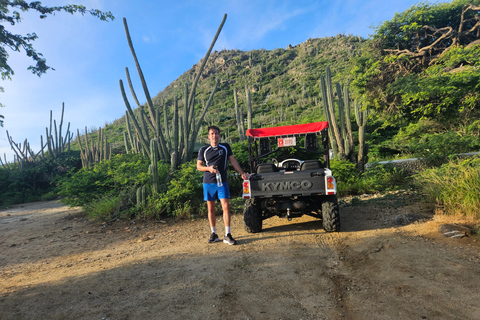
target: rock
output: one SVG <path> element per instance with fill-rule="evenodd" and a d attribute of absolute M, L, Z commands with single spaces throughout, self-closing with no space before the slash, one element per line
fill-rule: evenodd
<path fill-rule="evenodd" d="M 471 235 L 471 231 L 468 227 L 462 226 L 455 224 L 444 224 L 439 226 L 438 230 L 443 236 L 453 238 L 462 238 L 466 236 L 470 236 Z"/>
<path fill-rule="evenodd" d="M 423 215 L 411 214 L 401 214 L 396 216 L 395 215 L 394 222 L 397 225 L 407 225 L 415 222 L 419 220 L 431 218 Z"/>

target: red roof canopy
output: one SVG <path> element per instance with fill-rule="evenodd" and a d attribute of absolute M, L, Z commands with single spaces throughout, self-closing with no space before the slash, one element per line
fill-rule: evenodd
<path fill-rule="evenodd" d="M 273 127 L 269 128 L 249 129 L 247 130 L 246 135 L 255 138 L 272 137 L 283 136 L 298 135 L 310 133 L 319 133 L 326 128 L 328 128 L 328 122 L 324 121 L 323 122 L 319 122 L 304 124 L 285 126 Z"/>

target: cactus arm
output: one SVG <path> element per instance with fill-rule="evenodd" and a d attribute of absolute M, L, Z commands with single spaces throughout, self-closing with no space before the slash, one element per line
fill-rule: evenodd
<path fill-rule="evenodd" d="M 340 129 L 339 129 L 335 114 L 333 95 L 333 91 L 331 79 L 331 74 L 329 66 L 327 66 L 326 71 L 326 84 L 327 98 L 331 123 L 336 140 L 339 154 L 341 158 L 345 155 L 343 139 L 342 140 Z"/>
<path fill-rule="evenodd" d="M 172 155 L 174 155 L 172 165 L 174 165 L 175 170 L 178 164 L 178 159 L 179 139 L 179 128 L 178 107 L 178 102 L 176 98 L 175 97 L 174 104 L 173 127 L 173 151 Z"/>
<path fill-rule="evenodd" d="M 135 128 L 137 130 L 137 134 L 140 140 L 140 142 L 143 148 L 148 154 L 149 156 L 150 150 L 149 145 L 148 147 L 147 142 L 143 135 L 141 131 L 141 129 L 134 115 L 129 102 L 126 96 L 122 80 L 119 80 L 120 87 L 123 99 L 125 104 Z"/>
<path fill-rule="evenodd" d="M 251 99 L 250 91 L 248 88 L 248 86 L 245 86 L 246 95 L 247 109 L 247 121 L 248 129 L 252 129 L 253 127 L 253 113 Z"/>
<path fill-rule="evenodd" d="M 227 17 L 227 13 L 226 15 L 225 13 L 221 23 L 207 52 L 204 58 L 196 73 L 196 74 L 188 100 L 191 106 L 193 107 L 193 98 L 195 95 L 196 87 L 203 70 L 205 65 L 216 42 L 225 22 Z"/>
<path fill-rule="evenodd" d="M 347 132 L 347 136 L 349 143 L 349 148 L 347 152 L 350 157 L 354 162 L 354 150 L 355 150 L 353 138 L 351 120 L 350 116 L 351 112 L 351 106 L 349 96 L 349 88 L 347 83 L 344 87 L 344 94 L 345 112 L 346 126 Z"/>
<path fill-rule="evenodd" d="M 212 103 L 215 94 L 219 81 L 217 78 L 213 89 L 210 95 L 206 105 L 204 106 L 203 110 L 191 135 L 190 139 L 188 143 L 187 156 L 187 161 L 191 160 L 193 153 L 194 148 L 196 139 L 205 115 L 207 112 Z"/>
<path fill-rule="evenodd" d="M 64 114 L 64 102 L 62 102 L 62 109 L 60 122 L 59 127 L 59 135 L 58 144 L 57 148 L 59 153 L 63 152 L 63 145 L 62 130 Z"/>
<path fill-rule="evenodd" d="M 242 124 L 240 118 L 240 112 L 238 103 L 237 90 L 235 87 L 233 90 L 234 98 L 235 114 L 236 116 L 237 128 L 239 136 L 239 139 L 241 142 L 244 141 L 242 131 Z"/>
<path fill-rule="evenodd" d="M 86 159 L 85 156 L 81 142 L 79 131 L 79 129 L 77 129 L 77 139 L 79 146 L 81 159 L 82 163 L 82 167 L 87 167 Z"/>
<path fill-rule="evenodd" d="M 155 139 L 151 139 L 150 142 L 150 151 L 151 157 L 150 155 L 151 163 L 149 169 L 151 176 L 152 193 L 155 195 L 158 194 L 158 189 L 159 185 L 158 180 L 158 166 L 157 168 L 158 156 L 159 150 L 157 142 Z"/>
<path fill-rule="evenodd" d="M 133 43 L 131 39 L 127 23 L 126 18 L 123 18 L 124 27 L 128 43 L 129 46 L 136 65 L 137 71 L 139 75 L 145 95 L 147 100 L 147 104 L 149 109 L 150 117 L 152 124 L 155 123 L 153 108 L 153 103 L 151 99 L 147 85 L 141 68 L 134 49 Z"/>
<path fill-rule="evenodd" d="M 166 140 L 168 149 L 167 154 L 170 154 L 172 151 L 172 147 L 170 133 L 170 127 L 168 121 L 167 107 L 165 101 L 163 104 L 164 118 L 165 136 Z"/>

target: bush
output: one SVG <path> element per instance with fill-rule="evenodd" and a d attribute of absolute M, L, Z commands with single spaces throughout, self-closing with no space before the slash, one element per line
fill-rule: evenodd
<path fill-rule="evenodd" d="M 37 161 L 25 163 L 21 169 L 17 164 L 10 164 L 11 171 L 4 168 L 0 168 L 0 205 L 5 206 L 15 204 L 54 198 L 58 196 L 56 187 L 59 180 L 68 177 L 70 172 L 74 172 L 81 167 L 80 155 L 79 152 L 72 151 L 63 153 L 56 158 L 50 157 L 39 159 Z"/>
<path fill-rule="evenodd" d="M 102 222 L 109 221 L 119 218 L 126 218 L 131 217 L 133 213 L 131 209 L 134 206 L 136 193 L 134 188 L 131 188 L 120 191 L 119 193 L 99 196 L 94 200 L 83 207 L 83 210 L 88 214 L 88 218 L 94 220 Z"/>
<path fill-rule="evenodd" d="M 97 201 L 99 196 L 106 197 L 119 194 L 121 191 L 140 186 L 150 184 L 150 177 L 148 173 L 148 168 L 150 164 L 150 159 L 140 154 L 117 154 L 110 160 L 99 162 L 94 167 L 89 169 L 83 168 L 67 179 L 64 179 L 59 182 L 59 194 L 64 197 L 64 202 L 73 206 L 84 206 L 94 201 Z M 169 166 L 159 161 L 159 177 L 160 181 L 165 179 Z"/>
<path fill-rule="evenodd" d="M 439 168 L 428 169 L 415 176 L 417 184 L 431 201 L 435 201 L 444 208 L 444 212 L 447 214 L 470 216 L 480 218 L 480 157 L 476 157 L 464 160 L 452 160 L 448 163 L 443 165 Z"/>
<path fill-rule="evenodd" d="M 480 150 L 480 141 L 477 130 L 478 122 L 474 122 L 466 127 L 463 132 L 442 129 L 439 125 L 430 120 L 422 120 L 417 123 L 411 124 L 400 130 L 398 134 L 391 140 L 383 143 L 376 149 L 383 149 L 394 150 L 394 153 L 418 157 L 446 156 L 454 154 L 476 151 Z"/>
<path fill-rule="evenodd" d="M 164 192 L 149 198 L 145 210 L 145 215 L 149 217 L 155 218 L 161 215 L 184 216 L 188 216 L 192 214 L 200 212 L 203 202 L 203 173 L 197 170 L 196 165 L 196 160 L 183 164 L 179 169 L 175 171 L 174 175 L 167 188 Z"/>
<path fill-rule="evenodd" d="M 369 193 L 376 193 L 386 191 L 398 190 L 411 188 L 413 184 L 407 174 L 402 170 L 390 165 L 376 165 L 362 172 L 358 172 L 355 165 L 347 161 L 331 160 L 331 168 L 333 175 L 337 181 L 337 191 L 339 196 L 353 195 Z"/>

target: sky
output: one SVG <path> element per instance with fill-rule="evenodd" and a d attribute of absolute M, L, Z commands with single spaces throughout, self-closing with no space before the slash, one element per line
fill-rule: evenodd
<path fill-rule="evenodd" d="M 26 56 L 24 51 L 18 52 L 9 51 L 8 63 L 15 72 L 11 80 L 0 81 L 4 91 L 0 96 L 0 114 L 4 116 L 4 127 L 0 129 L 0 156 L 10 162 L 15 158 L 7 139 L 6 130 L 16 143 L 23 143 L 26 138 L 34 152 L 40 151 L 40 135 L 45 139 L 45 129 L 50 123 L 50 110 L 58 124 L 61 118 L 62 102 L 65 106 L 63 130 L 70 122 L 70 132 L 93 130 L 111 123 L 125 114 L 126 108 L 120 92 L 119 79 L 124 81 L 131 106 L 135 104 L 129 93 L 125 72 L 127 66 L 140 103 L 146 102 L 125 34 L 123 18 L 127 19 L 130 34 L 152 98 L 196 63 L 205 55 L 225 13 L 228 17 L 213 50 L 234 49 L 244 50 L 285 48 L 290 44 L 294 46 L 312 38 L 320 38 L 342 34 L 358 35 L 367 38 L 374 32 L 374 27 L 420 2 L 412 0 L 192 0 L 168 1 L 164 0 L 43 0 L 42 6 L 58 6 L 73 3 L 105 11 L 111 11 L 115 17 L 115 21 L 105 22 L 89 15 L 58 13 L 41 20 L 36 12 L 21 13 L 23 22 L 14 26 L 4 25 L 10 32 L 18 34 L 36 33 L 38 37 L 32 44 L 54 69 L 39 77 L 26 70 L 34 62 Z"/>

